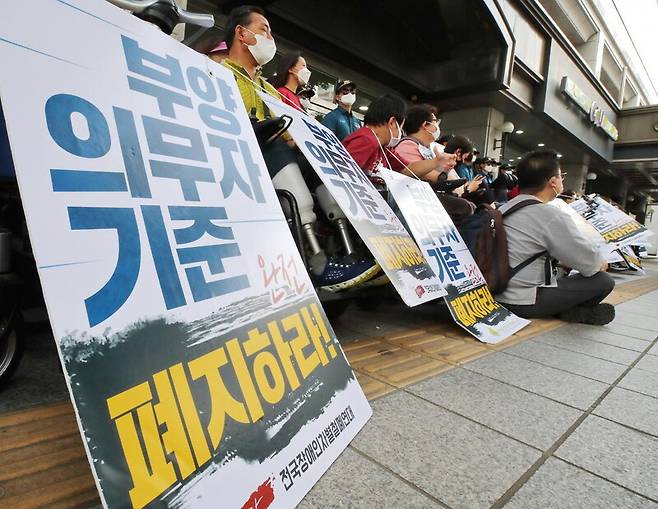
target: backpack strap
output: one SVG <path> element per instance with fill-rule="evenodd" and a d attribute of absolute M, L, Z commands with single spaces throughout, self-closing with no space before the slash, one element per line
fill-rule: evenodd
<path fill-rule="evenodd" d="M 514 267 L 510 267 L 509 272 L 509 278 L 510 280 L 523 269 L 543 256 L 546 256 L 544 265 L 545 279 L 545 284 L 550 286 L 552 272 L 553 270 L 551 257 L 549 255 L 548 251 L 544 250 L 544 251 L 537 253 Z M 543 202 L 533 199 L 521 201 L 515 204 L 506 211 L 501 213 L 503 217 L 505 217 L 527 206 L 541 203 Z"/>
<path fill-rule="evenodd" d="M 532 199 L 527 199 L 529 200 L 524 200 L 517 203 L 512 206 L 504 212 L 500 213 L 505 217 L 527 206 L 537 204 L 541 204 L 542 202 L 538 200 Z"/>

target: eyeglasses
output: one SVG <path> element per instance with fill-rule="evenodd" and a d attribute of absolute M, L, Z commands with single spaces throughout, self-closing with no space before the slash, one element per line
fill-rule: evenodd
<path fill-rule="evenodd" d="M 355 93 L 356 89 L 352 88 L 344 88 L 340 89 L 339 93 L 344 95 L 346 94 Z"/>
<path fill-rule="evenodd" d="M 564 176 L 565 177 L 567 176 L 567 172 L 561 172 L 561 173 L 553 175 L 553 177 L 558 177 L 562 180 L 564 180 Z"/>

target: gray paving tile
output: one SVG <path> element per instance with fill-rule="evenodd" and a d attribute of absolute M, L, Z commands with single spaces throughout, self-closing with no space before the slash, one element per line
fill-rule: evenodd
<path fill-rule="evenodd" d="M 658 439 L 595 416 L 589 416 L 555 453 L 555 455 L 587 470 L 653 499 L 658 499 L 658 460 Z"/>
<path fill-rule="evenodd" d="M 504 350 L 506 354 L 516 355 L 545 365 L 604 382 L 611 383 L 619 377 L 627 367 L 622 365 L 560 348 L 536 341 L 528 341 Z"/>
<path fill-rule="evenodd" d="M 297 507 L 301 509 L 312 509 L 319 508 L 328 509 L 396 507 L 415 508 L 419 509 L 442 506 L 407 484 L 389 471 L 350 448 L 347 448 Z"/>
<path fill-rule="evenodd" d="M 640 354 L 639 352 L 614 346 L 597 341 L 587 339 L 571 334 L 567 331 L 566 333 L 558 329 L 558 330 L 547 332 L 536 338 L 535 341 L 548 344 L 564 349 L 588 355 L 613 362 L 626 365 L 630 365 Z"/>
<path fill-rule="evenodd" d="M 618 385 L 620 387 L 635 391 L 640 393 L 658 398 L 658 376 L 651 372 L 635 368 L 634 368 L 622 379 Z"/>
<path fill-rule="evenodd" d="M 559 329 L 560 334 L 570 335 L 576 338 L 587 339 L 639 352 L 643 352 L 648 347 L 651 340 L 640 339 L 619 334 L 604 330 L 600 327 L 596 327 L 577 324 L 570 324 Z"/>
<path fill-rule="evenodd" d="M 404 392 L 398 392 L 373 402 L 374 416 L 354 440 L 353 446 L 400 475 L 425 491 L 453 508 L 467 508 L 471 509 L 488 507 L 505 492 L 518 477 L 540 456 L 540 452 L 464 418 Z"/>
<path fill-rule="evenodd" d="M 621 388 L 615 387 L 595 409 L 593 413 L 599 416 L 607 418 L 636 429 L 653 435 L 658 437 L 658 399 Z"/>
<path fill-rule="evenodd" d="M 658 291 L 654 291 L 649 293 L 636 298 L 637 299 L 633 299 L 633 301 L 638 302 L 657 303 L 658 301 Z"/>
<path fill-rule="evenodd" d="M 650 371 L 658 374 L 658 356 L 652 355 L 646 355 L 637 363 L 635 367 L 643 370 Z"/>
<path fill-rule="evenodd" d="M 658 356 L 658 342 L 652 346 L 647 353 L 650 355 Z"/>
<path fill-rule="evenodd" d="M 608 388 L 607 384 L 588 379 L 517 357 L 500 353 L 496 353 L 466 364 L 465 368 L 491 377 L 563 403 L 582 409 L 586 409 Z"/>
<path fill-rule="evenodd" d="M 549 458 L 512 498 L 505 506 L 506 509 L 568 509 L 601 508 L 649 509 L 658 509 L 658 505 L 629 491 L 555 458 Z"/>
<path fill-rule="evenodd" d="M 366 335 L 349 329 L 346 325 L 340 323 L 336 325 L 332 324 L 336 336 L 341 344 L 345 344 L 356 341 L 369 338 L 370 337 Z"/>
<path fill-rule="evenodd" d="M 580 416 L 581 412 L 572 408 L 476 373 L 459 368 L 412 386 L 408 390 L 435 403 L 538 448 L 546 449 Z"/>
<path fill-rule="evenodd" d="M 654 338 L 656 337 L 658 329 L 658 318 L 656 318 L 652 315 L 646 314 L 627 313 L 627 312 L 622 311 L 617 313 L 615 319 L 611 324 L 624 326 L 625 325 L 642 329 L 646 329 L 653 332 Z"/>
<path fill-rule="evenodd" d="M 409 324 L 403 324 L 394 319 L 390 316 L 386 316 L 378 312 L 374 312 L 370 313 L 358 311 L 350 311 L 349 316 L 344 316 L 343 321 L 344 327 L 354 332 L 373 337 L 381 337 L 387 334 L 404 330 L 409 328 Z"/>
<path fill-rule="evenodd" d="M 628 312 L 639 314 L 648 314 L 652 315 L 656 310 L 656 303 L 640 302 L 633 300 L 615 306 L 617 311 Z"/>
<path fill-rule="evenodd" d="M 658 334 L 655 330 L 650 330 L 629 325 L 613 322 L 600 328 L 601 330 L 616 333 L 649 341 L 654 340 Z"/>

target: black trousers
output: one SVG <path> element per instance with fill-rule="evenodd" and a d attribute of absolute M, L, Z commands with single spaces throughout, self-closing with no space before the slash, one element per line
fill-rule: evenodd
<path fill-rule="evenodd" d="M 537 289 L 537 298 L 534 305 L 515 305 L 503 303 L 504 306 L 514 313 L 524 318 L 542 318 L 555 316 L 576 306 L 592 306 L 600 303 L 614 289 L 615 283 L 614 279 L 607 272 L 600 272 L 591 277 L 585 277 L 579 274 L 556 279 L 558 287 L 542 287 Z"/>

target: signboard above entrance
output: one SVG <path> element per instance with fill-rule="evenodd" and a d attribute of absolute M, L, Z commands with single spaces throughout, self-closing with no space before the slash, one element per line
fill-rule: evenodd
<path fill-rule="evenodd" d="M 588 97 L 572 80 L 566 76 L 562 78 L 560 90 L 564 95 L 575 103 L 581 110 L 587 114 L 591 123 L 600 128 L 615 142 L 618 138 L 618 129 L 609 119 L 595 101 Z"/>

